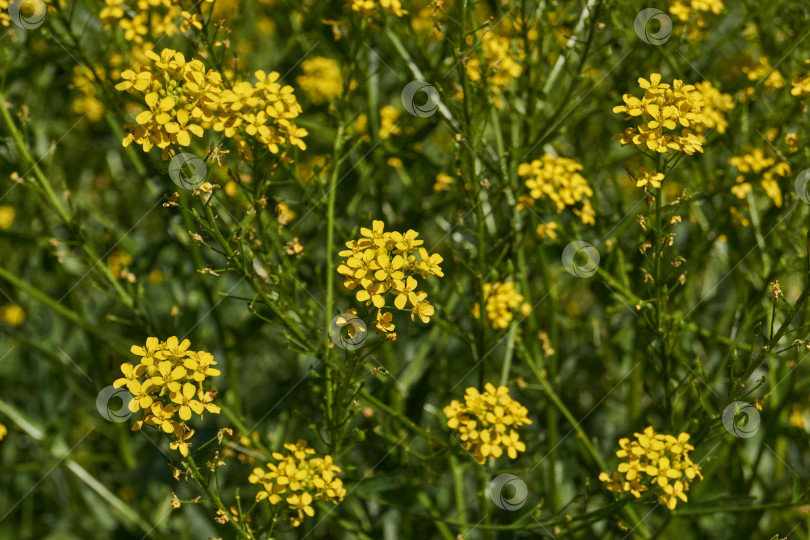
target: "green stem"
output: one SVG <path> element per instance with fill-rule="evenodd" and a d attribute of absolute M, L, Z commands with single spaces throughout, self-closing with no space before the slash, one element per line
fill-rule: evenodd
<path fill-rule="evenodd" d="M 210 487 L 203 477 L 196 465 L 192 457 L 190 455 L 185 458 L 193 477 L 198 484 L 224 515 L 230 517 L 231 515 L 229 509 L 223 503 L 220 498 Z M 228 523 L 230 523 L 237 533 L 239 537 L 248 540 L 251 538 L 244 530 L 241 525 L 237 523 L 232 519 L 228 519 Z"/>

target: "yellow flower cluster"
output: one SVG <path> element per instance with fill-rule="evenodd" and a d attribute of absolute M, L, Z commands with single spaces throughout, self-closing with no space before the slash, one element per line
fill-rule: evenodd
<path fill-rule="evenodd" d="M 554 203 L 558 212 L 562 211 L 567 207 L 572 207 L 583 200 L 582 210 L 575 210 L 584 224 L 594 224 L 594 218 L 595 214 L 589 200 L 584 198 L 594 195 L 587 181 L 580 173 L 582 165 L 568 158 L 556 157 L 546 154 L 539 159 L 526 163 L 521 163 L 518 167 L 517 172 L 519 176 L 527 178 L 525 184 L 529 191 L 530 201 L 548 198 Z"/>
<path fill-rule="evenodd" d="M 19 327 L 26 321 L 26 313 L 20 305 L 16 304 L 7 304 L 0 307 L 0 321 L 1 321 L 13 327 Z"/>
<path fill-rule="evenodd" d="M 641 122 L 637 128 L 628 127 L 624 133 L 614 137 L 624 146 L 632 144 L 642 150 L 647 149 L 661 153 L 673 150 L 691 155 L 695 152 L 703 152 L 702 144 L 704 139 L 698 132 L 705 126 L 705 119 L 700 109 L 703 104 L 702 96 L 693 85 L 684 85 L 681 80 L 674 80 L 672 84 L 661 83 L 661 74 L 653 73 L 649 79 L 638 78 L 639 87 L 645 91 L 641 100 L 630 94 L 623 94 L 624 105 L 613 107 L 613 113 L 627 113 L 627 120 L 640 116 Z"/>
<path fill-rule="evenodd" d="M 598 479 L 607 485 L 608 490 L 620 493 L 630 492 L 635 498 L 641 498 L 641 493 L 649 490 L 658 495 L 658 501 L 667 506 L 670 510 L 674 510 L 679 499 L 687 503 L 686 492 L 689 488 L 689 483 L 697 477 L 702 479 L 699 466 L 691 461 L 688 453 L 695 448 L 686 442 L 691 438 L 688 433 L 680 433 L 677 438 L 671 435 L 656 433 L 652 427 L 647 427 L 644 432 L 634 434 L 636 440 L 632 441 L 626 437 L 619 440 L 620 449 L 616 453 L 617 457 L 627 460 L 620 463 L 612 476 L 602 471 Z"/>
<path fill-rule="evenodd" d="M 756 65 L 742 65 L 741 70 L 750 81 L 756 81 L 765 77 L 764 86 L 769 90 L 775 90 L 784 87 L 786 83 L 782 75 L 778 69 L 773 68 L 769 59 L 767 56 L 760 56 Z"/>
<path fill-rule="evenodd" d="M 513 311 L 519 307 L 522 315 L 526 316 L 532 307 L 527 303 L 523 303 L 524 297 L 518 293 L 513 282 L 496 282 L 494 283 L 485 283 L 483 287 L 486 301 L 486 308 L 487 316 L 491 323 L 493 329 L 506 329 L 513 318 Z M 475 318 L 479 317 L 480 306 L 477 302 L 473 309 L 473 314 Z"/>
<path fill-rule="evenodd" d="M 105 29 L 116 27 L 121 29 L 124 34 L 124 39 L 136 44 L 144 44 L 144 36 L 163 36 L 169 38 L 177 34 L 186 32 L 191 25 L 201 31 L 203 19 L 202 14 L 193 14 L 180 8 L 178 1 L 166 0 L 136 0 L 132 6 L 124 0 L 105 0 L 104 6 L 99 14 Z"/>
<path fill-rule="evenodd" d="M 516 459 L 518 452 L 524 452 L 526 448 L 525 443 L 521 442 L 516 428 L 533 423 L 527 416 L 528 410 L 518 402 L 510 397 L 508 388 L 504 386 L 495 387 L 492 383 L 486 383 L 483 394 L 473 387 L 466 388 L 464 405 L 455 399 L 442 410 L 448 420 L 448 427 L 459 432 L 463 447 L 467 450 L 472 450 L 478 462 L 483 464 L 488 457 L 499 458 L 505 449 L 509 458 Z"/>
<path fill-rule="evenodd" d="M 8 432 L 6 426 L 1 423 L 0 424 L 0 440 L 1 442 Z"/>
<path fill-rule="evenodd" d="M 254 468 L 248 480 L 253 484 L 261 484 L 263 488 L 256 496 L 257 501 L 266 499 L 274 506 L 283 500 L 288 506 L 286 510 L 288 519 L 293 527 L 300 526 L 305 515 L 311 517 L 315 514 L 311 505 L 315 500 L 340 502 L 346 493 L 341 480 L 335 476 L 343 471 L 334 464 L 331 456 L 317 457 L 309 457 L 315 454 L 315 450 L 307 447 L 306 442 L 300 439 L 296 444 L 288 443 L 284 444 L 287 453 L 274 452 L 271 457 L 279 463 L 267 463 L 267 470 L 260 467 Z"/>
<path fill-rule="evenodd" d="M 791 95 L 800 97 L 803 96 L 810 95 L 810 73 L 805 74 L 807 75 L 802 76 L 798 76 L 793 79 L 791 83 L 792 86 L 791 91 Z M 810 58 L 804 62 L 810 65 Z"/>
<path fill-rule="evenodd" d="M 724 8 L 723 0 L 669 0 L 669 12 L 682 22 L 686 22 L 693 18 L 694 26 L 687 27 L 687 34 L 690 40 L 694 41 L 705 38 L 705 30 L 708 25 L 703 15 L 710 12 L 716 14 L 721 13 Z"/>
<path fill-rule="evenodd" d="M 379 113 L 380 119 L 380 126 L 379 135 L 380 139 L 386 139 L 393 135 L 398 135 L 401 131 L 398 125 L 399 118 L 401 114 L 396 108 L 390 105 L 386 105 L 380 109 Z"/>
<path fill-rule="evenodd" d="M 734 107 L 733 99 L 731 95 L 722 93 L 709 82 L 706 81 L 694 84 L 696 91 L 701 95 L 703 104 L 701 108 L 702 122 L 702 127 L 708 129 L 716 129 L 718 133 L 725 133 L 728 126 L 725 114 Z"/>
<path fill-rule="evenodd" d="M 28 0 L 28 1 L 20 3 L 19 16 L 22 20 L 31 22 L 40 21 L 44 18 L 47 10 L 54 11 L 53 0 Z M 5 27 L 11 26 L 12 20 L 9 14 L 9 8 L 12 0 L 0 0 L 0 26 Z"/>
<path fill-rule="evenodd" d="M 16 211 L 13 206 L 5 205 L 0 205 L 0 229 L 8 229 L 12 227 L 15 221 L 16 215 Z"/>
<path fill-rule="evenodd" d="M 454 177 L 451 176 L 445 173 L 440 173 L 436 176 L 433 188 L 434 192 L 448 191 L 454 182 Z"/>
<path fill-rule="evenodd" d="M 777 179 L 788 177 L 791 173 L 791 168 L 787 161 L 777 161 L 774 157 L 765 156 L 763 149 L 754 148 L 747 154 L 740 156 L 735 156 L 729 159 L 729 164 L 736 168 L 741 174 L 736 177 L 736 184 L 731 188 L 731 192 L 739 199 L 744 199 L 752 189 L 751 184 L 745 180 L 744 174 L 762 174 L 761 184 L 767 195 L 777 207 L 781 207 L 783 203 L 783 196 Z"/>
<path fill-rule="evenodd" d="M 475 54 L 469 59 L 466 66 L 469 79 L 476 82 L 486 78 L 495 94 L 500 94 L 511 81 L 520 77 L 522 70 L 521 62 L 523 58 L 521 53 L 513 52 L 512 38 L 496 34 L 491 31 L 485 31 L 481 40 L 481 51 L 485 63 L 482 65 L 481 59 Z"/>
<path fill-rule="evenodd" d="M 341 96 L 343 92 L 342 79 L 339 65 L 335 60 L 321 56 L 302 61 L 301 66 L 303 74 L 296 79 L 297 84 L 313 103 L 319 104 Z"/>
<path fill-rule="evenodd" d="M 186 339 L 180 342 L 177 337 L 170 337 L 164 342 L 149 336 L 144 347 L 132 345 L 131 352 L 141 358 L 138 366 L 128 362 L 120 366 L 124 376 L 113 383 L 114 388 L 126 386 L 133 398 L 129 403 L 129 410 L 133 413 L 143 409 L 144 417 L 133 424 L 132 431 L 140 430 L 144 423 L 157 427 L 168 434 L 174 434 L 175 439 L 170 446 L 186 456 L 191 445 L 187 440 L 195 433 L 184 423 L 191 419 L 193 413 L 202 416 L 205 411 L 218 415 L 221 409 L 213 403 L 217 391 L 206 388 L 207 378 L 219 376 L 221 372 L 213 367 L 217 363 L 209 352 L 189 350 L 190 342 Z"/>
<path fill-rule="evenodd" d="M 193 136 L 202 137 L 205 129 L 211 128 L 236 141 L 243 154 L 251 160 L 250 147 L 244 137 L 251 137 L 274 153 L 278 153 L 280 145 L 289 144 L 304 150 L 306 146 L 302 139 L 308 133 L 290 121 L 303 112 L 290 86 L 282 86 L 278 81 L 280 76 L 277 72 L 255 71 L 256 83 L 236 82 L 231 89 L 224 86 L 222 75 L 214 69 L 207 70 L 201 61 L 194 59 L 187 62 L 183 54 L 170 49 L 164 49 L 159 56 L 150 51 L 145 54 L 154 66 L 141 66 L 138 71 L 126 70 L 121 73 L 122 82 L 115 89 L 143 95 L 147 109 L 136 116 L 136 126 L 129 124 L 124 127 L 129 131 L 122 142 L 125 147 L 134 142 L 142 146 L 146 153 L 155 145 L 163 151 L 164 158 L 170 154 L 170 145 L 189 146 Z"/>
<path fill-rule="evenodd" d="M 85 115 L 89 121 L 95 122 L 101 119 L 105 111 L 105 106 L 96 96 L 94 85 L 95 80 L 89 68 L 82 66 L 74 66 L 73 86 L 82 94 L 74 100 L 72 106 L 73 111 L 78 114 Z M 92 67 L 100 80 L 104 80 L 104 70 L 101 66 L 97 65 Z"/>
<path fill-rule="evenodd" d="M 380 7 L 386 13 L 391 13 L 398 17 L 402 17 L 409 12 L 403 9 L 400 0 L 351 0 L 351 9 L 356 12 L 360 13 L 365 16 L 374 17 L 378 15 Z"/>
<path fill-rule="evenodd" d="M 403 311 L 410 304 L 411 320 L 418 318 L 424 323 L 428 323 L 435 309 L 428 301 L 426 292 L 418 290 L 417 274 L 424 278 L 430 275 L 444 277 L 440 264 L 444 259 L 438 254 L 429 255 L 416 231 L 409 230 L 404 233 L 384 231 L 384 221 L 374 220 L 371 229 L 360 228 L 363 238 L 346 242 L 347 249 L 339 252 L 339 256 L 346 258 L 336 270 L 344 277 L 344 286 L 351 291 L 357 289 L 356 300 L 377 308 L 377 327 L 379 331 L 388 333 L 394 330 L 391 313 L 381 311 L 386 305 L 385 294 L 392 293 L 394 307 Z"/>
<path fill-rule="evenodd" d="M 660 188 L 665 176 L 662 172 L 652 173 L 648 167 L 640 167 L 638 172 L 635 173 L 636 187 L 644 187 L 649 185 L 655 188 Z"/>

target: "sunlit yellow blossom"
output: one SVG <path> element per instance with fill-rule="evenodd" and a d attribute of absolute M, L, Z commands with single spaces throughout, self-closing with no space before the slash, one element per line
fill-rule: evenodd
<path fill-rule="evenodd" d="M 380 127 L 379 136 L 382 140 L 388 138 L 392 135 L 398 135 L 401 131 L 398 122 L 401 113 L 394 107 L 390 105 L 385 105 L 380 111 Z"/>
<path fill-rule="evenodd" d="M 485 78 L 495 94 L 500 94 L 510 82 L 520 77 L 523 69 L 521 63 L 523 59 L 523 54 L 515 44 L 512 38 L 499 35 L 487 28 L 481 38 L 480 48 L 484 59 L 483 65 L 478 54 L 472 55 L 467 62 L 467 75 L 471 81 L 479 81 Z M 501 103 L 497 100 L 496 105 L 500 107 Z"/>
<path fill-rule="evenodd" d="M 346 259 L 338 266 L 337 271 L 344 279 L 344 287 L 355 292 L 356 300 L 378 308 L 376 326 L 382 332 L 392 332 L 394 327 L 388 314 L 382 311 L 387 305 L 386 297 L 391 298 L 396 309 L 411 312 L 411 319 L 427 323 L 434 314 L 436 309 L 427 301 L 427 293 L 418 289 L 417 275 L 444 277 L 440 264 L 443 260 L 439 254 L 430 254 L 422 246 L 423 242 L 416 231 L 410 230 L 403 233 L 397 231 L 385 232 L 383 221 L 375 220 L 371 229 L 360 228 L 362 239 L 346 242 L 346 249 L 339 252 L 339 256 Z"/>
<path fill-rule="evenodd" d="M 22 307 L 16 304 L 9 304 L 0 306 L 0 320 L 13 327 L 17 327 L 23 324 L 26 318 L 26 314 Z"/>
<path fill-rule="evenodd" d="M 272 505 L 286 503 L 281 509 L 284 517 L 294 528 L 301 524 L 305 516 L 313 517 L 314 513 L 312 506 L 313 501 L 341 502 L 346 493 L 341 480 L 335 475 L 342 473 L 341 468 L 334 464 L 332 456 L 316 457 L 314 449 L 308 448 L 305 441 L 300 440 L 295 444 L 284 444 L 285 452 L 273 452 L 272 457 L 274 461 L 266 464 L 266 468 L 258 467 L 254 468 L 248 479 L 251 484 L 261 484 L 263 489 L 255 496 L 257 501 L 267 500 Z"/>
<path fill-rule="evenodd" d="M 638 499 L 643 492 L 650 491 L 658 495 L 659 502 L 674 511 L 678 501 L 687 502 L 686 492 L 695 478 L 702 479 L 699 466 L 691 461 L 688 453 L 695 448 L 688 443 L 690 436 L 686 433 L 681 433 L 677 437 L 666 434 L 655 433 L 652 427 L 647 427 L 643 433 L 634 433 L 635 440 L 624 438 L 619 441 L 621 449 L 616 452 L 616 456 L 623 459 L 612 476 L 602 471 L 599 477 L 600 481 L 607 484 L 607 489 L 619 493 L 629 492 Z"/>
<path fill-rule="evenodd" d="M 761 185 L 767 195 L 773 202 L 775 206 L 779 207 L 783 206 L 783 195 L 778 181 L 791 176 L 791 168 L 787 161 L 778 160 L 774 157 L 766 156 L 764 150 L 759 148 L 749 149 L 749 153 L 739 156 L 734 156 L 729 159 L 729 164 L 735 167 L 740 174 L 736 179 L 736 185 L 731 188 L 732 193 L 740 199 L 744 199 L 752 189 L 751 183 L 745 182 L 745 175 L 760 177 Z"/>
<path fill-rule="evenodd" d="M 373 17 L 379 15 L 380 11 L 384 13 L 390 13 L 398 17 L 402 17 L 409 12 L 403 9 L 400 0 L 351 0 L 351 9 L 364 15 Z"/>
<path fill-rule="evenodd" d="M 513 318 L 513 312 L 520 307 L 524 299 L 522 295 L 518 293 L 513 282 L 505 282 L 485 283 L 483 286 L 484 297 L 486 301 L 486 307 L 487 317 L 494 329 L 506 329 Z M 473 308 L 473 314 L 476 319 L 480 316 L 480 308 L 477 302 Z"/>
<path fill-rule="evenodd" d="M 473 451 L 477 461 L 482 464 L 490 457 L 499 458 L 505 451 L 510 459 L 517 459 L 517 453 L 526 451 L 525 443 L 519 440 L 518 427 L 533 423 L 527 416 L 528 410 L 510 396 L 506 386 L 495 387 L 492 383 L 486 383 L 483 394 L 473 387 L 467 388 L 464 398 L 465 404 L 453 399 L 444 409 L 448 427 L 458 432 L 463 446 L 467 450 Z"/>
<path fill-rule="evenodd" d="M 707 122 L 718 126 L 718 119 L 715 114 L 708 118 L 700 111 L 703 104 L 703 95 L 692 85 L 686 85 L 676 78 L 672 84 L 662 83 L 660 74 L 654 73 L 648 79 L 638 78 L 639 87 L 645 92 L 641 99 L 629 94 L 623 96 L 624 104 L 613 108 L 613 113 L 625 113 L 628 121 L 636 118 L 640 121 L 637 127 L 628 127 L 624 133 L 613 137 L 625 145 L 633 145 L 642 150 L 648 150 L 663 154 L 672 150 L 690 155 L 703 151 L 702 145 L 704 137 L 701 133 L 707 126 Z M 719 111 L 728 104 L 724 98 L 713 111 Z"/>
<path fill-rule="evenodd" d="M 296 78 L 297 84 L 313 103 L 319 104 L 341 96 L 343 91 L 341 74 L 339 64 L 334 60 L 319 56 L 301 62 L 302 75 Z"/>
<path fill-rule="evenodd" d="M 113 386 L 117 388 L 125 386 L 133 398 L 128 404 L 131 412 L 143 411 L 143 417 L 134 423 L 132 430 L 139 430 L 143 424 L 152 425 L 172 436 L 171 448 L 186 456 L 191 445 L 188 440 L 194 433 L 185 423 L 191 419 L 193 414 L 202 416 L 206 411 L 216 415 L 220 412 L 219 407 L 212 402 L 217 392 L 207 384 L 209 377 L 219 376 L 220 372 L 212 366 L 217 364 L 209 352 L 189 350 L 190 343 L 188 339 L 181 340 L 173 336 L 164 341 L 149 336 L 144 346 L 132 346 L 130 351 L 140 359 L 138 364 L 126 362 L 121 365 L 122 377 L 114 381 Z"/>
<path fill-rule="evenodd" d="M 517 172 L 519 176 L 526 178 L 525 183 L 529 196 L 535 200 L 548 199 L 553 202 L 558 212 L 562 211 L 567 207 L 573 207 L 581 202 L 587 202 L 584 198 L 592 196 L 593 192 L 587 181 L 580 173 L 582 166 L 571 159 L 544 154 L 541 158 L 527 163 L 521 163 L 518 167 Z"/>
<path fill-rule="evenodd" d="M 16 214 L 15 208 L 11 206 L 6 205 L 2 205 L 0 208 L 0 229 L 7 229 L 11 228 L 14 223 Z"/>
<path fill-rule="evenodd" d="M 128 132 L 123 141 L 124 147 L 134 142 L 147 152 L 154 147 L 161 148 L 164 159 L 174 150 L 190 145 L 194 137 L 203 137 L 205 129 L 211 129 L 235 140 L 245 159 L 251 159 L 250 145 L 246 144 L 246 138 L 251 138 L 275 154 L 279 154 L 286 145 L 307 149 L 303 139 L 308 133 L 291 121 L 303 112 L 295 97 L 293 87 L 280 84 L 278 72 L 255 71 L 256 84 L 239 80 L 229 87 L 223 84 L 223 76 L 215 70 L 206 68 L 200 60 L 186 60 L 183 54 L 170 49 L 164 49 L 159 55 L 151 51 L 144 53 L 153 65 L 144 65 L 123 71 L 116 89 L 135 94 L 143 94 L 147 108 L 135 117 L 135 125 L 129 124 L 124 127 Z"/>
<path fill-rule="evenodd" d="M 454 181 L 453 177 L 447 174 L 443 173 L 439 173 L 436 178 L 433 189 L 436 192 L 449 190 Z"/>

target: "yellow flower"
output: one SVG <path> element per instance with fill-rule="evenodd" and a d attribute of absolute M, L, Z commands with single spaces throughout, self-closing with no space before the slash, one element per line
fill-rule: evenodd
<path fill-rule="evenodd" d="M 436 177 L 436 181 L 432 189 L 436 192 L 449 190 L 454 181 L 453 177 L 447 174 L 443 173 L 439 173 Z"/>
<path fill-rule="evenodd" d="M 351 9 L 364 15 L 372 17 L 377 16 L 380 7 L 384 13 L 390 13 L 398 17 L 402 17 L 409 12 L 403 9 L 400 0 L 351 0 Z"/>
<path fill-rule="evenodd" d="M 344 279 L 343 286 L 354 291 L 356 300 L 374 306 L 380 311 L 386 304 L 385 294 L 392 293 L 394 306 L 400 310 L 406 310 L 410 302 L 411 319 L 427 323 L 436 310 L 426 299 L 427 293 L 418 290 L 417 274 L 425 278 L 429 275 L 444 276 L 440 264 L 443 260 L 439 254 L 429 254 L 425 248 L 421 247 L 424 242 L 418 238 L 419 233 L 411 229 L 403 233 L 396 231 L 386 232 L 384 222 L 375 219 L 371 229 L 363 227 L 359 230 L 363 238 L 346 242 L 346 250 L 341 250 L 338 255 L 346 259 L 338 265 L 337 271 Z M 381 333 L 391 333 L 394 328 L 390 313 L 378 312 L 376 326 Z"/>
<path fill-rule="evenodd" d="M 220 375 L 220 371 L 214 368 L 216 363 L 210 352 L 189 350 L 190 342 L 186 339 L 181 341 L 173 336 L 163 342 L 154 337 L 148 337 L 145 346 L 132 346 L 130 351 L 140 359 L 137 365 L 127 362 L 121 365 L 122 376 L 112 384 L 117 388 L 125 385 L 134 398 L 128 405 L 132 412 L 144 411 L 142 418 L 136 421 L 131 429 L 138 430 L 144 423 L 158 427 L 167 434 L 173 433 L 175 437 L 171 447 L 186 455 L 190 444 L 186 440 L 192 435 L 183 423 L 191 419 L 192 413 L 202 416 L 205 411 L 218 415 L 220 409 L 213 401 L 217 391 L 203 388 L 207 378 Z"/>
<path fill-rule="evenodd" d="M 729 164 L 735 167 L 741 174 L 737 176 L 735 185 L 730 190 L 738 199 L 744 199 L 753 188 L 751 184 L 745 181 L 745 175 L 761 175 L 761 185 L 767 195 L 777 207 L 781 207 L 783 203 L 783 195 L 777 180 L 789 177 L 791 173 L 790 165 L 785 161 L 777 161 L 774 157 L 766 156 L 764 150 L 759 148 L 753 148 L 746 154 L 739 156 L 734 156 L 729 159 Z"/>
<path fill-rule="evenodd" d="M 580 173 L 582 166 L 571 159 L 553 156 L 546 154 L 539 159 L 526 163 L 521 163 L 517 170 L 518 175 L 526 178 L 525 185 L 532 200 L 541 200 L 547 198 L 553 202 L 558 212 L 562 211 L 567 207 L 572 207 L 593 194 L 588 182 Z"/>
<path fill-rule="evenodd" d="M 0 229 L 9 229 L 13 224 L 15 220 L 16 213 L 14 207 L 6 205 L 2 205 L 0 208 Z"/>
<path fill-rule="evenodd" d="M 485 62 L 483 66 L 478 54 L 474 55 L 467 61 L 467 75 L 470 80 L 477 81 L 484 79 L 489 83 L 492 90 L 496 95 L 502 93 L 504 88 L 512 81 L 520 77 L 522 73 L 522 66 L 523 54 L 519 48 L 513 45 L 513 38 L 499 35 L 486 28 L 481 39 L 481 49 Z M 500 109 L 501 101 L 496 97 L 495 105 Z"/>
<path fill-rule="evenodd" d="M 135 117 L 136 124 L 123 126 L 128 133 L 123 140 L 124 147 L 134 142 L 148 152 L 154 145 L 161 149 L 164 159 L 171 155 L 170 147 L 179 148 L 189 146 L 195 137 L 203 137 L 206 129 L 211 129 L 235 140 L 245 159 L 252 160 L 251 146 L 245 142 L 249 137 L 275 154 L 280 153 L 285 145 L 306 149 L 303 139 L 309 133 L 291 121 L 302 113 L 291 86 L 284 86 L 279 83 L 280 75 L 275 72 L 256 71 L 254 75 L 257 80 L 255 84 L 244 81 L 233 81 L 232 85 L 223 85 L 223 75 L 215 70 L 206 68 L 200 60 L 194 59 L 187 61 L 183 54 L 170 49 L 163 49 L 159 55 L 148 49 L 144 54 L 150 62 L 140 63 L 133 69 L 124 70 L 120 75 L 121 81 L 116 87 L 118 91 L 144 95 L 144 103 L 148 108 Z M 187 14 L 187 23 L 196 26 L 197 19 Z"/>
<path fill-rule="evenodd" d="M 176 439 L 169 444 L 171 450 L 178 450 L 183 457 L 187 457 L 189 448 L 191 444 L 188 440 L 194 433 L 194 431 L 186 426 L 179 424 L 175 424 L 173 433 Z"/>
<path fill-rule="evenodd" d="M 600 481 L 606 484 L 608 490 L 619 493 L 630 492 L 635 498 L 640 498 L 642 492 L 651 491 L 657 494 L 659 502 L 671 510 L 675 510 L 678 500 L 687 501 L 686 492 L 689 488 L 690 482 L 696 478 L 702 479 L 699 466 L 691 461 L 688 453 L 695 448 L 688 443 L 690 436 L 686 433 L 681 433 L 676 437 L 671 435 L 657 433 L 651 426 L 646 428 L 643 433 L 634 433 L 635 441 L 625 438 L 619 440 L 620 450 L 616 451 L 616 456 L 625 460 L 620 462 L 616 470 L 612 475 L 602 472 L 599 476 Z"/>
<path fill-rule="evenodd" d="M 382 139 L 386 139 L 393 135 L 398 135 L 401 131 L 397 123 L 401 113 L 397 109 L 390 105 L 385 105 L 380 111 L 380 126 L 379 137 Z"/>
<path fill-rule="evenodd" d="M 2 441 L 7 434 L 8 432 L 6 426 L 1 423 L 0 424 L 0 441 Z"/>
<path fill-rule="evenodd" d="M 320 56 L 300 62 L 303 74 L 296 79 L 297 84 L 313 103 L 319 104 L 341 96 L 343 91 L 341 73 L 338 63 L 334 60 Z"/>
<path fill-rule="evenodd" d="M 636 187 L 643 187 L 649 184 L 655 188 L 660 188 L 665 176 L 663 173 L 651 173 L 650 169 L 642 166 L 636 180 Z"/>
<path fill-rule="evenodd" d="M 500 458 L 505 448 L 510 459 L 517 459 L 517 453 L 526 451 L 525 443 L 521 442 L 517 430 L 520 426 L 533 423 L 527 416 L 528 410 L 509 396 L 508 389 L 504 386 L 495 387 L 492 383 L 486 383 L 483 394 L 473 387 L 467 387 L 464 405 L 455 399 L 443 409 L 449 428 L 458 432 L 464 448 L 473 451 L 477 461 L 483 465 L 488 457 Z"/>
<path fill-rule="evenodd" d="M 613 137 L 623 145 L 633 145 L 643 151 L 648 150 L 663 154 L 672 150 L 690 155 L 696 152 L 703 152 L 703 130 L 709 127 L 725 128 L 725 119 L 721 114 L 731 106 L 729 97 L 719 93 L 710 85 L 703 84 L 701 91 L 692 85 L 686 85 L 680 80 L 676 79 L 670 84 L 661 82 L 661 75 L 653 72 L 649 79 L 639 78 L 638 83 L 645 95 L 640 99 L 627 93 L 623 97 L 624 104 L 613 107 L 613 113 L 626 113 L 626 120 L 640 119 L 640 123 L 635 128 L 629 127 L 621 134 Z M 704 110 L 704 93 L 713 102 Z"/>
<path fill-rule="evenodd" d="M 485 283 L 483 287 L 484 297 L 486 301 L 486 306 L 487 316 L 491 323 L 493 329 L 506 329 L 513 318 L 513 311 L 519 308 L 523 302 L 524 297 L 518 293 L 513 282 L 496 282 L 494 283 Z M 480 307 L 477 302 L 473 308 L 473 314 L 476 319 L 480 316 Z"/>
<path fill-rule="evenodd" d="M 305 441 L 300 440 L 295 444 L 287 443 L 283 445 L 286 452 L 273 452 L 272 458 L 276 463 L 267 463 L 267 469 L 256 467 L 247 479 L 251 484 L 261 484 L 263 489 L 256 496 L 257 501 L 267 500 L 272 506 L 283 502 L 287 504 L 283 514 L 293 527 L 300 526 L 305 516 L 314 517 L 313 501 L 330 501 L 336 503 L 342 500 L 346 493 L 341 480 L 335 476 L 343 471 L 334 464 L 331 456 L 317 457 L 314 450 L 307 447 Z"/>
<path fill-rule="evenodd" d="M 194 385 L 190 383 L 185 383 L 182 388 L 182 392 L 173 392 L 170 398 L 175 404 L 179 405 L 177 411 L 180 418 L 185 421 L 190 420 L 192 411 L 201 416 L 205 409 L 202 403 L 193 399 L 196 393 L 196 389 Z"/>
<path fill-rule="evenodd" d="M 556 222 L 550 221 L 552 222 L 538 224 L 536 231 L 537 236 L 542 239 L 549 238 L 547 239 L 554 240 L 558 238 L 556 231 L 558 227 Z"/>
<path fill-rule="evenodd" d="M 7 304 L 9 305 L 0 306 L 0 320 L 13 327 L 18 327 L 22 325 L 26 318 L 26 314 L 22 307 L 16 304 Z"/>

